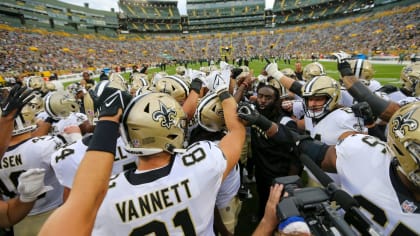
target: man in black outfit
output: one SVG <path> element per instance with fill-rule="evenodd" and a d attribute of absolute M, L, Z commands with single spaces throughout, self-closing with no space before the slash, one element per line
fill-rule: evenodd
<path fill-rule="evenodd" d="M 247 124 L 251 126 L 251 141 L 252 157 L 255 163 L 255 168 L 256 186 L 259 197 L 259 210 L 258 215 L 260 219 L 262 218 L 267 200 L 270 193 L 270 189 L 273 179 L 277 177 L 292 175 L 300 175 L 303 167 L 298 158 L 295 157 L 295 145 L 292 137 L 288 129 L 296 130 L 297 127 L 295 121 L 290 118 L 281 108 L 281 103 L 279 93 L 277 89 L 271 85 L 261 84 L 257 90 L 257 99 L 254 106 L 239 106 L 238 116 L 249 123 Z M 245 112 L 248 108 L 249 112 Z"/>

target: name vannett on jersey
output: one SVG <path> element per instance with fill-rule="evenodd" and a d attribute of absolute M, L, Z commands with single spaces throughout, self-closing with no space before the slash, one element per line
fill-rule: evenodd
<path fill-rule="evenodd" d="M 125 222 L 137 219 L 160 211 L 189 199 L 192 197 L 190 190 L 189 183 L 189 179 L 184 180 L 171 186 L 137 197 L 137 199 L 131 199 L 120 202 L 115 205 L 122 222 L 126 223 Z M 172 199 L 170 195 L 174 196 Z"/>
<path fill-rule="evenodd" d="M 14 167 L 18 166 L 23 165 L 22 159 L 20 154 L 16 154 L 18 155 L 6 156 L 2 157 L 0 164 L 0 169 Z"/>

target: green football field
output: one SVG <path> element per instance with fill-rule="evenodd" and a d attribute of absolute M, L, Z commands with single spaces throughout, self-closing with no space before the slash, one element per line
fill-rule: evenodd
<path fill-rule="evenodd" d="M 404 65 L 398 64 L 375 64 L 374 62 L 373 66 L 375 73 L 374 78 L 383 84 L 391 84 L 398 85 L 401 71 Z M 324 67 L 327 73 L 327 75 L 335 79 L 339 79 L 339 75 L 337 69 L 337 63 L 334 61 L 319 61 Z M 250 62 L 249 66 L 254 72 L 255 77 L 262 71 L 266 64 L 266 61 L 254 60 Z M 290 68 L 294 69 L 294 65 L 295 61 L 293 59 L 290 64 L 284 64 L 283 61 L 278 61 L 279 69 Z M 169 74 L 174 74 L 176 66 L 167 66 L 166 72 Z M 159 68 L 148 69 L 149 74 L 160 71 Z M 198 64 L 188 65 L 193 69 L 197 69 L 201 66 Z M 313 61 L 308 60 L 302 61 L 303 67 Z"/>
<path fill-rule="evenodd" d="M 403 65 L 399 64 L 379 64 L 373 63 L 373 67 L 375 72 L 374 78 L 383 84 L 392 84 L 397 86 L 400 84 L 399 80 Z M 339 79 L 339 75 L 337 69 L 337 65 L 335 61 L 319 61 L 324 67 L 327 73 L 327 75 L 335 79 Z M 258 76 L 263 69 L 266 65 L 266 61 L 254 60 L 250 62 L 249 67 L 253 72 L 254 76 Z M 279 69 L 289 68 L 294 69 L 295 60 L 291 60 L 291 64 L 284 64 L 283 61 L 278 61 Z M 168 65 L 166 68 L 166 72 L 171 75 L 176 73 L 175 72 L 177 65 Z M 160 68 L 150 68 L 148 71 L 149 79 L 152 79 L 154 73 L 161 71 Z M 188 64 L 188 67 L 194 69 L 199 69 L 201 65 L 197 63 L 195 64 Z M 313 61 L 307 60 L 303 60 L 302 63 L 303 67 Z M 123 75 L 127 80 L 130 73 L 124 73 Z M 63 83 L 65 87 L 69 84 L 74 82 L 67 82 Z M 99 80 L 97 77 L 93 79 Z M 204 63 L 203 66 L 208 64 Z"/>

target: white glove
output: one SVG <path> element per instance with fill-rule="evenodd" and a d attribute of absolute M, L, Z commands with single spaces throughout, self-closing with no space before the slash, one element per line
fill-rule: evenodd
<path fill-rule="evenodd" d="M 203 86 L 206 86 L 206 76 L 205 78 L 206 74 L 205 73 L 197 70 L 191 70 L 189 76 L 191 80 L 195 79 L 196 78 L 200 79 L 203 83 Z"/>
<path fill-rule="evenodd" d="M 32 202 L 36 200 L 38 196 L 53 189 L 51 186 L 44 186 L 45 169 L 36 168 L 34 169 L 30 169 L 20 175 L 18 179 L 18 185 L 17 190 L 20 196 L 19 197 L 20 201 L 25 202 Z"/>
<path fill-rule="evenodd" d="M 278 66 L 276 62 L 274 62 L 269 64 L 268 64 L 265 69 L 266 73 L 267 71 L 268 76 L 270 76 L 277 80 L 281 80 L 279 79 L 284 76 L 284 74 L 278 70 Z"/>
<path fill-rule="evenodd" d="M 346 60 L 349 59 L 351 59 L 351 55 L 343 51 L 340 51 L 332 54 L 337 58 L 337 62 L 340 63 L 341 63 Z"/>
<path fill-rule="evenodd" d="M 231 70 L 232 66 L 226 62 L 224 61 L 220 61 L 220 64 L 219 65 L 221 70 Z"/>
<path fill-rule="evenodd" d="M 258 75 L 257 79 L 258 77 L 258 82 L 261 83 L 266 83 L 267 81 L 267 76 L 261 75 L 262 74 Z"/>
<path fill-rule="evenodd" d="M 228 82 L 230 78 L 228 76 L 227 79 L 225 74 L 218 71 L 212 71 L 209 76 L 206 77 L 206 81 L 207 87 L 209 90 L 209 92 L 213 92 L 218 91 L 223 89 L 228 88 Z"/>

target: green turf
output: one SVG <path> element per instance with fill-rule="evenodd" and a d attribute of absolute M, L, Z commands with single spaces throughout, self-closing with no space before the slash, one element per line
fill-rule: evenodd
<path fill-rule="evenodd" d="M 400 84 L 399 81 L 400 75 L 403 65 L 397 64 L 372 64 L 375 71 L 374 78 L 384 85 L 387 84 L 392 84 L 397 86 Z M 332 61 L 319 61 L 324 67 L 327 73 L 327 75 L 335 79 L 339 79 L 339 75 L 337 70 L 337 66 L 336 62 Z M 258 76 L 264 68 L 266 64 L 266 61 L 256 60 L 250 61 L 249 68 L 254 72 L 254 76 Z M 294 69 L 295 60 L 291 60 L 291 64 L 284 64 L 283 61 L 278 61 L 279 69 L 290 68 Z M 175 74 L 176 65 L 168 65 L 166 68 L 166 72 L 169 74 Z M 161 71 L 159 68 L 151 68 L 148 70 L 149 78 L 150 80 L 154 73 Z M 199 62 L 194 64 L 188 64 L 189 68 L 195 69 L 199 70 L 200 66 Z M 302 65 L 303 67 L 313 61 L 307 60 L 303 60 Z M 128 80 L 129 73 L 123 73 L 123 76 Z M 74 82 L 68 82 L 64 83 L 64 87 Z M 98 81 L 98 78 L 93 78 Z"/>

